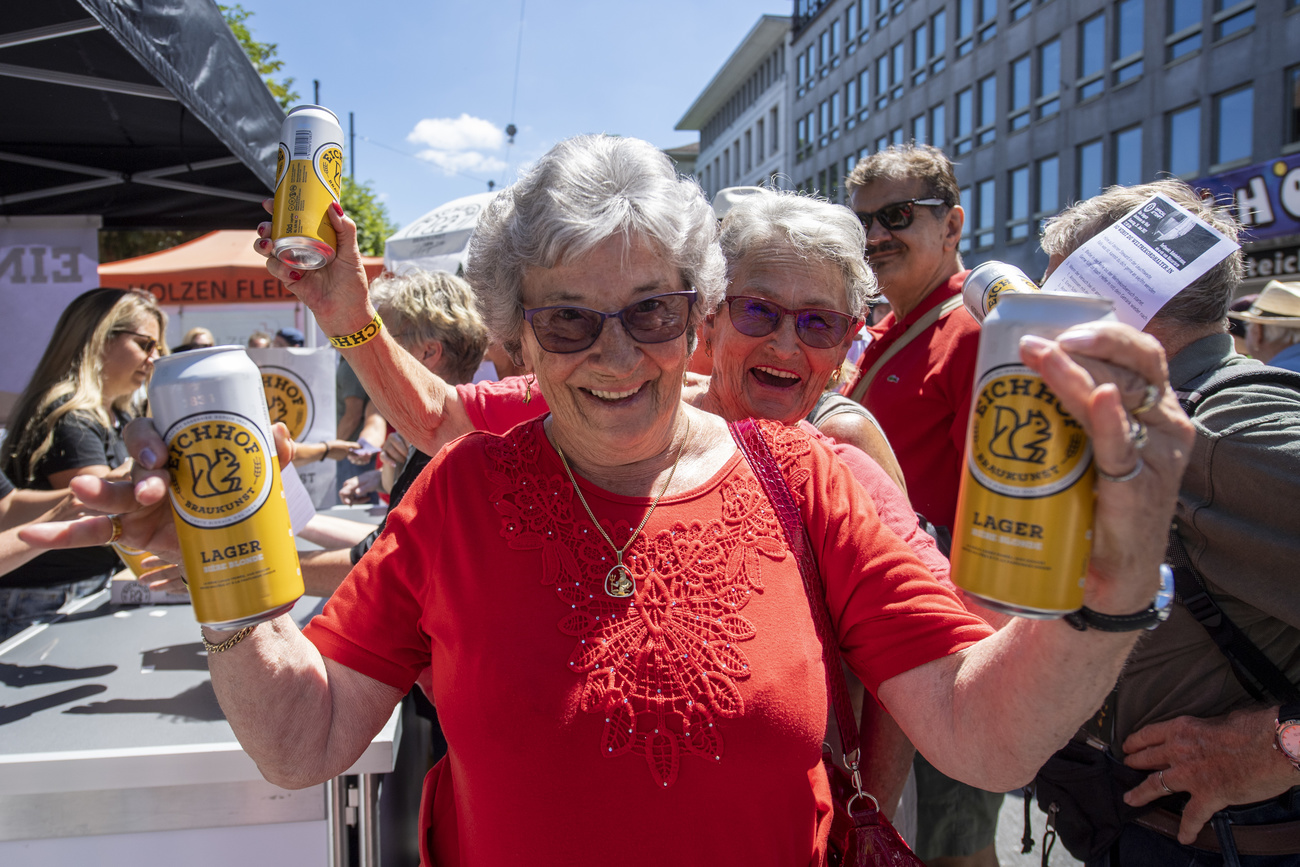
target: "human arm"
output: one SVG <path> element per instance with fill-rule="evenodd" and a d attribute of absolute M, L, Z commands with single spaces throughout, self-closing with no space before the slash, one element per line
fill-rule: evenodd
<path fill-rule="evenodd" d="M 360 396 L 348 395 L 343 398 L 344 410 L 338 421 L 336 431 L 336 439 L 345 440 L 361 427 L 366 403 L 366 399 Z"/>
<path fill-rule="evenodd" d="M 1185 716 L 1143 727 L 1130 735 L 1123 743 L 1126 765 L 1153 772 L 1148 778 L 1123 796 L 1127 804 L 1138 807 L 1168 795 L 1160 781 L 1174 791 L 1191 793 L 1191 799 L 1183 809 L 1178 840 L 1190 845 L 1215 812 L 1229 805 L 1251 803 L 1275 797 L 1300 784 L 1300 772 L 1273 746 L 1279 707 L 1253 707 L 1206 720 Z"/>
<path fill-rule="evenodd" d="M 301 466 L 325 460 L 342 460 L 348 457 L 350 452 L 359 446 L 356 442 L 338 439 L 309 443 L 298 443 L 293 460 L 294 466 Z"/>
<path fill-rule="evenodd" d="M 893 819 L 909 773 L 916 750 L 893 717 L 871 695 L 866 695 L 862 705 L 861 752 L 861 770 L 864 790 L 876 797 L 881 809 L 889 819 Z"/>
<path fill-rule="evenodd" d="M 384 490 L 391 492 L 396 479 L 407 461 L 409 448 L 404 438 L 399 433 L 394 432 L 385 439 L 381 450 L 383 458 L 383 462 L 381 468 L 381 484 Z"/>
<path fill-rule="evenodd" d="M 346 577 L 353 565 L 351 557 L 351 546 L 340 549 L 299 553 L 306 594 L 311 596 L 330 597 Z"/>
<path fill-rule="evenodd" d="M 409 441 L 428 454 L 437 453 L 434 439 L 439 427 L 448 421 L 463 428 L 462 433 L 473 429 L 453 385 L 428 370 L 396 342 L 385 327 L 374 338 L 361 345 L 340 350 L 364 386 L 381 416 L 408 436 Z M 254 243 L 255 251 L 268 258 L 267 269 L 280 280 L 312 310 L 321 329 L 329 336 L 349 335 L 363 329 L 377 314 L 369 299 L 367 282 L 357 246 L 355 222 L 341 214 L 341 208 L 326 212 L 337 234 L 337 256 L 325 269 L 299 272 L 271 257 L 270 222 L 258 226 L 259 240 Z M 381 444 L 384 433 L 369 441 Z M 272 200 L 263 202 L 269 213 Z"/>
<path fill-rule="evenodd" d="M 365 408 L 363 424 L 357 439 L 373 445 L 380 445 L 386 441 L 388 424 L 373 401 L 368 401 Z M 354 464 L 363 466 L 372 462 L 372 454 L 360 455 L 349 454 L 348 459 Z"/>
<path fill-rule="evenodd" d="M 378 490 L 381 480 L 381 471 L 376 469 L 365 471 L 345 481 L 338 493 L 340 500 L 346 505 L 359 504 L 368 501 L 370 495 Z"/>
<path fill-rule="evenodd" d="M 930 661 L 883 682 L 877 695 L 923 754 L 944 773 L 987 789 L 1004 790 L 1023 784 L 1104 700 L 1136 639 L 1137 633 L 1078 632 L 1060 620 L 1019 620 L 958 653 Z M 1022 361 L 1041 374 L 1065 407 L 1091 434 L 1097 467 L 1112 475 L 1121 476 L 1135 468 L 1139 455 L 1128 435 L 1127 407 L 1135 406 L 1141 398 L 1110 383 L 1098 384 L 1087 371 L 1064 354 L 1063 349 L 1134 370 L 1163 390 L 1158 404 L 1141 418 L 1150 432 L 1138 476 L 1126 482 L 1099 481 L 1092 554 L 1084 590 L 1084 604 L 1101 613 L 1128 614 L 1144 609 L 1155 595 L 1167 528 L 1191 441 L 1191 428 L 1168 387 L 1162 351 L 1152 338 L 1111 322 L 1070 329 L 1057 345 L 1031 337 L 1021 342 Z"/>
<path fill-rule="evenodd" d="M 65 521 L 83 515 L 88 511 L 72 492 L 66 489 L 57 491 L 14 491 L 7 500 L 12 500 L 26 494 L 41 495 L 23 498 L 23 502 L 11 506 L 5 517 L 7 528 L 0 533 L 0 575 L 8 573 L 45 552 L 43 548 L 33 546 L 20 538 L 20 532 L 28 522 Z M 42 512 L 34 512 L 41 504 L 47 506 Z M 30 519 L 27 514 L 34 514 Z"/>

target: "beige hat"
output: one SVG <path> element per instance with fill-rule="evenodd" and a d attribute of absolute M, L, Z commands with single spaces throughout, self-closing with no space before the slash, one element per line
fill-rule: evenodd
<path fill-rule="evenodd" d="M 1290 327 L 1300 327 L 1300 282 L 1286 283 L 1274 280 L 1269 282 L 1248 310 L 1240 312 L 1229 312 L 1229 317 L 1247 322 Z"/>
<path fill-rule="evenodd" d="M 719 221 L 723 219 L 729 210 L 743 198 L 752 195 L 764 192 L 762 188 L 755 186 L 725 187 L 715 195 L 712 205 L 716 217 Z"/>

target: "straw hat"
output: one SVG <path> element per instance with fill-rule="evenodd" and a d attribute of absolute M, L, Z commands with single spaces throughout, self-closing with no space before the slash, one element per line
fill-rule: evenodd
<path fill-rule="evenodd" d="M 1243 321 L 1268 325 L 1276 325 L 1290 327 L 1300 327 L 1300 282 L 1286 283 L 1274 280 L 1269 282 L 1248 310 L 1240 312 L 1229 311 L 1229 317 Z"/>

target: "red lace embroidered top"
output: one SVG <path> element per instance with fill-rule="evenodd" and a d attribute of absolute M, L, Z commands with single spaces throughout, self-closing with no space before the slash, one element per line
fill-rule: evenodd
<path fill-rule="evenodd" d="M 625 558 L 638 583 L 632 599 L 612 599 L 602 589 L 614 555 L 581 509 L 539 419 L 500 437 L 473 433 L 435 459 L 410 490 L 383 533 L 306 632 L 326 656 L 403 691 L 426 666 L 451 754 L 431 773 L 423 820 L 433 823 L 433 864 L 539 864 L 817 864 L 824 848 L 830 802 L 819 752 L 828 714 L 824 671 L 802 584 L 768 500 L 739 453 L 702 487 L 663 500 Z M 879 522 L 869 497 L 827 450 L 796 429 L 762 423 L 804 512 L 846 658 L 870 690 L 894 675 L 969 645 L 991 631 L 927 574 L 904 544 Z M 585 497 L 617 545 L 624 544 L 650 501 L 610 494 L 580 480 Z"/>

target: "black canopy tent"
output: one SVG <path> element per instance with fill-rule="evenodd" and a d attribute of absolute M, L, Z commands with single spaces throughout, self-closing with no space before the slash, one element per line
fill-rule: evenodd
<path fill-rule="evenodd" d="M 105 228 L 211 229 L 252 227 L 264 216 L 258 203 L 272 191 L 279 128 L 284 116 L 211 0 L 25 0 L 5 3 L 0 25 L 0 181 L 0 216 L 100 214 Z"/>

